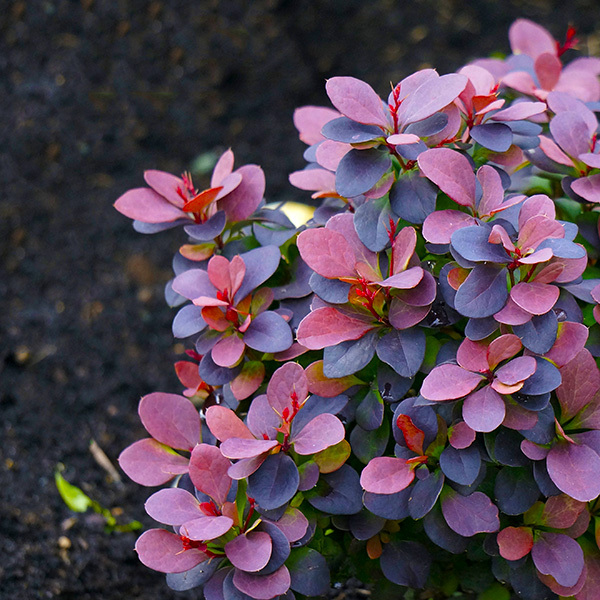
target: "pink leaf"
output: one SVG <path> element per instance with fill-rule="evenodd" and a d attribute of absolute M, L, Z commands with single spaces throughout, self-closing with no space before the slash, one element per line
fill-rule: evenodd
<path fill-rule="evenodd" d="M 520 207 L 518 221 L 518 229 L 521 230 L 529 219 L 536 216 L 544 216 L 552 220 L 554 220 L 556 216 L 555 206 L 553 201 L 546 195 L 542 194 L 537 194 L 526 199 Z"/>
<path fill-rule="evenodd" d="M 160 490 L 149 497 L 145 504 L 145 509 L 148 515 L 157 521 L 164 524 L 178 526 L 187 521 L 204 516 L 200 508 L 200 504 L 196 497 L 187 491 L 179 488 L 168 488 Z"/>
<path fill-rule="evenodd" d="M 246 422 L 248 427 L 254 436 L 258 439 L 264 439 L 265 434 L 268 439 L 275 439 L 277 434 L 277 429 L 281 423 L 281 416 L 277 414 L 269 403 L 265 393 L 254 398 L 249 406 Z"/>
<path fill-rule="evenodd" d="M 332 307 L 323 307 L 311 312 L 300 322 L 297 332 L 297 338 L 300 343 L 309 349 L 316 350 L 337 344 L 341 342 L 361 338 L 365 333 L 373 328 L 372 323 L 345 315 Z"/>
<path fill-rule="evenodd" d="M 284 534 L 290 543 L 297 541 L 303 538 L 306 533 L 309 524 L 308 520 L 300 510 L 292 507 L 288 507 L 282 517 L 277 521 L 273 521 L 273 524 L 277 526 Z"/>
<path fill-rule="evenodd" d="M 465 396 L 475 389 L 483 380 L 483 376 L 466 370 L 457 365 L 449 364 L 443 364 L 436 367 L 428 374 L 423 383 L 421 389 L 421 395 L 430 400 L 440 401 L 457 399 Z"/>
<path fill-rule="evenodd" d="M 498 533 L 497 538 L 497 542 L 499 547 L 500 555 L 507 560 L 513 561 L 518 560 L 529 554 L 533 546 L 533 533 L 531 528 L 527 527 L 507 527 Z"/>
<path fill-rule="evenodd" d="M 209 496 L 220 506 L 225 502 L 232 482 L 226 473 L 231 465 L 230 461 L 223 457 L 220 450 L 214 446 L 203 443 L 196 446 L 192 452 L 190 459 L 189 473 L 193 484 L 196 488 Z"/>
<path fill-rule="evenodd" d="M 291 583 L 291 579 L 289 571 L 285 565 L 283 565 L 273 573 L 268 575 L 262 575 L 250 573 L 237 569 L 234 571 L 233 582 L 235 587 L 241 592 L 257 600 L 268 600 L 277 597 L 286 593 L 289 588 Z"/>
<path fill-rule="evenodd" d="M 393 243 L 394 262 L 392 266 L 393 273 L 397 273 L 406 270 L 408 267 L 411 259 L 414 254 L 417 242 L 417 237 L 415 229 L 412 227 L 403 227 L 396 236 Z"/>
<path fill-rule="evenodd" d="M 600 470 L 600 456 L 592 449 L 584 445 L 577 445 L 566 442 L 560 442 L 551 449 L 547 457 L 547 468 L 551 479 L 560 490 L 577 500 L 588 502 L 594 500 L 600 493 L 600 479 L 597 475 Z"/>
<path fill-rule="evenodd" d="M 578 581 L 584 566 L 584 560 L 583 551 L 577 542 L 571 538 L 563 534 L 547 532 L 539 532 L 531 552 L 532 558 L 536 568 L 543 574 L 552 576 L 560 586 L 573 587 Z"/>
<path fill-rule="evenodd" d="M 518 237 L 518 243 L 523 253 L 527 253 L 532 250 L 535 250 L 539 244 L 549 238 L 564 238 L 564 229 L 562 225 L 556 221 L 545 216 L 539 215 L 528 219 L 520 229 Z"/>
<path fill-rule="evenodd" d="M 500 395 L 488 385 L 481 389 L 467 396 L 463 404 L 462 415 L 467 425 L 475 431 L 482 432 L 490 432 L 495 430 L 502 424 L 506 413 L 505 404 Z"/>
<path fill-rule="evenodd" d="M 458 534 L 466 537 L 470 537 L 476 534 L 485 532 L 492 533 L 499 529 L 498 509 L 484 493 L 478 491 L 467 496 L 463 496 L 453 490 L 445 489 L 442 496 L 442 513 L 449 527 Z"/>
<path fill-rule="evenodd" d="M 586 508 L 586 504 L 572 498 L 566 494 L 561 494 L 556 496 L 551 497 L 546 501 L 542 515 L 542 524 L 548 527 L 556 529 L 566 529 L 572 526 L 577 520 L 579 516 Z"/>
<path fill-rule="evenodd" d="M 532 317 L 531 313 L 525 311 L 515 304 L 510 297 L 509 297 L 505 306 L 498 312 L 493 315 L 495 320 L 502 324 L 511 325 L 519 325 L 524 324 L 530 321 Z"/>
<path fill-rule="evenodd" d="M 275 440 L 243 439 L 244 438 L 229 438 L 222 443 L 220 447 L 222 455 L 231 459 L 238 459 L 255 458 L 267 453 L 280 444 Z"/>
<path fill-rule="evenodd" d="M 458 364 L 465 369 L 471 371 L 483 373 L 489 370 L 489 367 L 487 357 L 487 351 L 488 349 L 485 343 L 473 341 L 466 337 L 461 343 L 458 349 L 456 357 Z"/>
<path fill-rule="evenodd" d="M 452 233 L 462 228 L 477 224 L 477 220 L 466 213 L 454 210 L 441 210 L 429 214 L 424 221 L 422 232 L 424 237 L 428 242 L 436 244 L 450 244 Z"/>
<path fill-rule="evenodd" d="M 260 531 L 250 531 L 249 533 L 240 535 L 225 544 L 224 549 L 227 557 L 235 567 L 247 572 L 255 572 L 260 570 L 266 566 L 270 559 L 272 551 L 272 540 L 268 533 Z"/>
<path fill-rule="evenodd" d="M 335 173 L 324 169 L 315 168 L 292 172 L 289 176 L 290 183 L 295 187 L 302 190 L 313 191 L 335 191 Z"/>
<path fill-rule="evenodd" d="M 558 329 L 556 341 L 550 350 L 544 356 L 554 362 L 559 368 L 563 367 L 575 359 L 575 358 L 584 347 L 588 337 L 589 330 L 584 324 L 568 321 L 558 323 Z M 598 387 L 600 387 L 600 377 Z M 597 368 L 595 370 L 597 375 Z"/>
<path fill-rule="evenodd" d="M 117 211 L 130 218 L 146 223 L 153 223 L 172 222 L 178 219 L 187 217 L 181 209 L 174 206 L 153 190 L 146 188 L 137 188 L 128 191 L 118 198 L 114 205 Z"/>
<path fill-rule="evenodd" d="M 258 388 L 261 384 L 265 375 L 265 368 L 263 363 L 258 361 L 246 361 L 243 366 L 241 372 L 230 383 L 231 390 L 236 400 L 240 401 L 245 399 L 252 395 Z"/>
<path fill-rule="evenodd" d="M 213 188 L 221 185 L 224 179 L 232 173 L 234 162 L 234 155 L 230 148 L 224 152 L 218 160 L 213 170 L 210 186 Z"/>
<path fill-rule="evenodd" d="M 326 86 L 327 93 L 333 105 L 346 117 L 363 124 L 380 126 L 385 130 L 388 126 L 388 119 L 383 107 L 383 103 L 377 94 L 367 83 L 352 77 L 333 77 L 327 81 Z"/>
<path fill-rule="evenodd" d="M 463 449 L 468 447 L 476 440 L 476 433 L 465 421 L 460 421 L 450 427 L 448 431 L 448 438 L 451 446 L 457 449 Z"/>
<path fill-rule="evenodd" d="M 471 165 L 466 157 L 458 152 L 447 148 L 437 148 L 428 150 L 420 154 L 417 161 L 421 170 L 426 177 L 432 181 L 453 200 L 463 206 L 475 207 L 475 177 Z"/>
<path fill-rule="evenodd" d="M 585 118 L 577 112 L 569 111 L 557 114 L 550 122 L 550 131 L 555 141 L 560 147 L 565 152 L 571 157 L 576 157 L 583 153 L 589 152 L 590 148 L 590 140 L 591 134 L 588 128 Z"/>
<path fill-rule="evenodd" d="M 394 289 L 412 289 L 423 279 L 424 273 L 423 268 L 416 266 L 402 272 L 394 274 L 382 281 L 378 282 L 382 287 L 386 287 Z"/>
<path fill-rule="evenodd" d="M 206 423 L 213 434 L 218 440 L 222 442 L 232 437 L 239 438 L 254 439 L 254 437 L 246 426 L 232 410 L 223 406 L 210 406 L 206 412 Z"/>
<path fill-rule="evenodd" d="M 535 315 L 541 315 L 547 313 L 555 304 L 561 291 L 555 285 L 532 282 L 533 283 L 520 282 L 510 290 L 510 298 L 521 308 Z"/>
<path fill-rule="evenodd" d="M 293 442 L 295 453 L 302 455 L 310 455 L 321 451 L 342 441 L 345 436 L 345 430 L 343 425 L 337 417 L 327 413 L 325 413 L 317 416 L 306 424 L 299 433 L 293 437 Z"/>
<path fill-rule="evenodd" d="M 547 108 L 545 102 L 531 102 L 525 101 L 523 102 L 518 102 L 505 109 L 496 112 L 491 118 L 491 120 L 506 122 L 507 121 L 516 121 L 530 118 L 531 117 L 543 113 Z"/>
<path fill-rule="evenodd" d="M 356 278 L 355 257 L 353 250 L 342 234 L 327 228 L 319 228 L 304 230 L 298 237 L 297 243 L 301 256 L 308 266 L 320 275 L 327 278 Z"/>
<path fill-rule="evenodd" d="M 368 492 L 379 494 L 391 494 L 396 493 L 406 488 L 413 480 L 415 476 L 413 468 L 403 459 L 391 457 L 378 457 L 371 460 L 362 471 L 360 479 L 360 485 Z"/>
<path fill-rule="evenodd" d="M 514 54 L 526 54 L 535 60 L 539 55 L 546 52 L 556 54 L 556 42 L 550 33 L 544 28 L 536 23 L 527 19 L 517 19 L 511 26 L 509 30 L 509 37 L 511 48 Z"/>
<path fill-rule="evenodd" d="M 553 161 L 559 164 L 573 167 L 574 165 L 573 161 L 562 151 L 555 141 L 544 135 L 539 135 L 540 144 L 540 148 L 545 155 Z"/>
<path fill-rule="evenodd" d="M 245 346 L 244 342 L 237 332 L 232 334 L 219 340 L 213 347 L 211 351 L 211 357 L 215 364 L 222 367 L 232 368 L 239 362 L 243 355 L 245 350 Z"/>
<path fill-rule="evenodd" d="M 235 171 L 242 175 L 242 182 L 229 194 L 218 201 L 218 208 L 225 210 L 229 222 L 242 221 L 251 215 L 257 208 L 263 198 L 265 190 L 265 178 L 264 173 L 260 167 L 256 165 L 245 165 Z"/>
<path fill-rule="evenodd" d="M 146 566 L 154 570 L 165 573 L 178 573 L 187 571 L 209 558 L 208 556 L 196 548 L 184 549 L 182 538 L 177 535 L 162 529 L 152 529 L 143 533 L 136 542 L 135 548 L 141 562 Z"/>
<path fill-rule="evenodd" d="M 551 53 L 546 52 L 539 55 L 535 60 L 534 69 L 539 81 L 541 88 L 545 90 L 552 90 L 558 81 L 562 70 L 562 64 L 559 58 L 556 56 L 555 51 Z"/>
<path fill-rule="evenodd" d="M 165 199 L 172 205 L 181 209 L 184 205 L 185 201 L 177 192 L 178 189 L 185 190 L 184 184 L 182 179 L 169 173 L 157 170 L 146 170 L 144 173 L 144 179 L 149 186 L 157 193 Z"/>
<path fill-rule="evenodd" d="M 337 111 L 328 107 L 308 106 L 304 106 L 294 110 L 293 121 L 295 126 L 299 133 L 300 140 L 309 145 L 312 145 L 325 139 L 321 132 L 323 126 L 328 122 L 341 116 Z"/>
<path fill-rule="evenodd" d="M 329 140 L 325 140 L 317 147 L 315 155 L 317 164 L 330 171 L 335 172 L 341 160 L 352 148 L 351 144 Z"/>
<path fill-rule="evenodd" d="M 122 469 L 132 480 L 141 485 L 150 486 L 162 485 L 170 480 L 176 475 L 188 473 L 188 459 L 178 454 L 168 447 L 149 437 L 136 442 L 125 449 L 120 455 L 118 460 Z"/>
<path fill-rule="evenodd" d="M 303 368 L 297 363 L 290 362 L 284 365 L 275 371 L 270 380 L 267 389 L 267 398 L 270 405 L 280 416 L 287 407 L 291 414 L 292 409 L 292 396 L 295 395 L 296 400 L 299 404 L 303 403 L 308 394 L 308 381 Z"/>
<path fill-rule="evenodd" d="M 600 202 L 600 173 L 586 177 L 580 178 L 571 183 L 571 189 L 580 196 L 590 202 Z"/>
<path fill-rule="evenodd" d="M 477 178 L 481 184 L 483 194 L 478 206 L 478 214 L 483 217 L 489 215 L 503 203 L 504 193 L 500 176 L 494 168 L 488 165 L 484 165 L 477 170 Z"/>
<path fill-rule="evenodd" d="M 180 533 L 191 540 L 202 541 L 208 541 L 220 537 L 229 531 L 233 525 L 233 521 L 230 517 L 224 516 L 203 516 L 183 523 L 180 529 Z"/>
<path fill-rule="evenodd" d="M 190 400 L 179 395 L 156 392 L 143 397 L 140 402 L 138 409 L 139 416 L 148 433 L 159 442 L 173 448 L 184 450 L 191 450 L 200 440 L 200 421 L 198 412 Z"/>

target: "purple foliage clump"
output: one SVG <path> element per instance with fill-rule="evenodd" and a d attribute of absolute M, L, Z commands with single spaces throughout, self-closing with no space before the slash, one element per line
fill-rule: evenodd
<path fill-rule="evenodd" d="M 600 296 L 600 230 L 600 146 L 597 141 L 600 100 L 600 59 L 583 57 L 563 65 L 564 54 L 577 43 L 571 28 L 562 44 L 541 26 L 521 18 L 509 28 L 511 54 L 504 59 L 480 59 L 446 76 L 426 68 L 399 81 L 385 100 L 367 83 L 352 77 L 331 77 L 325 87 L 332 107 L 304 106 L 293 114 L 309 165 L 289 175 L 292 186 L 313 193 L 314 216 L 298 228 L 288 219 L 288 207 L 266 205 L 264 172 L 255 164 L 236 168 L 230 149 L 219 158 L 207 189 L 197 190 L 190 176 L 146 171 L 146 187 L 125 192 L 114 204 L 144 234 L 181 226 L 188 237 L 174 259 L 175 274 L 166 291 L 167 303 L 178 308 L 172 334 L 186 342 L 188 359 L 174 364 L 184 395 L 156 392 L 141 398 L 138 413 L 149 435 L 121 452 L 120 467 L 137 483 L 148 486 L 172 485 L 150 495 L 145 511 L 163 527 L 144 532 L 135 547 L 145 566 L 167 574 L 167 585 L 178 591 L 200 588 L 206 600 L 287 599 L 324 595 L 333 581 L 354 576 L 373 586 L 375 598 L 392 584 L 422 590 L 423 598 L 470 594 L 488 597 L 597 599 L 600 580 Z"/>

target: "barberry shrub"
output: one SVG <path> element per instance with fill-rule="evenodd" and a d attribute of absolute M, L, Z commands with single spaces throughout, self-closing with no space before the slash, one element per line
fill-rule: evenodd
<path fill-rule="evenodd" d="M 144 565 L 167 574 L 167 584 L 177 591 L 199 587 L 207 600 L 286 599 L 324 595 L 333 582 L 353 576 L 375 586 L 378 599 L 393 585 L 425 590 L 423 597 L 446 597 L 461 591 L 501 600 L 513 593 L 528 600 L 567 597 L 585 600 L 600 598 L 600 325 L 599 216 L 600 194 L 600 149 L 597 145 L 600 59 L 580 57 L 563 66 L 563 54 L 577 42 L 571 29 L 563 45 L 531 21 L 517 20 L 509 30 L 512 54 L 505 59 L 482 59 L 441 77 L 434 69 L 420 70 L 396 84 L 384 102 L 367 83 L 351 77 L 332 77 L 325 86 L 333 108 L 306 106 L 293 115 L 309 166 L 290 175 L 290 182 L 320 202 L 311 221 L 296 229 L 282 209 L 264 204 L 265 176 L 256 164 L 234 169 L 234 154 L 227 150 L 217 162 L 208 189 L 199 191 L 189 177 L 147 170 L 145 187 L 125 192 L 114 205 L 145 234 L 181 225 L 188 238 L 174 259 L 175 276 L 165 290 L 169 305 L 180 307 L 173 321 L 174 336 L 189 341 L 188 359 L 175 364 L 183 395 L 154 392 L 140 400 L 139 415 L 150 436 L 131 445 L 120 456 L 120 465 L 133 480 L 148 487 L 174 483 L 152 494 L 145 505 L 149 515 L 167 527 L 148 530 L 137 540 L 136 551 Z"/>

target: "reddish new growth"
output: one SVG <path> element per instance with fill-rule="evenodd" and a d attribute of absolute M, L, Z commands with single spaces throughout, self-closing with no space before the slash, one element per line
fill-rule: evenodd
<path fill-rule="evenodd" d="M 213 552 L 209 550 L 206 543 L 198 540 L 192 540 L 186 537 L 187 536 L 180 535 L 183 547 L 181 553 L 194 548 L 199 550 L 207 556 L 211 558 L 222 556 L 222 554 L 218 554 Z"/>
<path fill-rule="evenodd" d="M 569 26 L 567 30 L 565 38 L 565 42 L 561 44 L 559 41 L 556 41 L 557 54 L 560 58 L 567 50 L 576 48 L 576 47 L 580 40 L 575 37 L 576 30 L 573 26 Z"/>
<path fill-rule="evenodd" d="M 400 98 L 401 83 L 398 83 L 393 89 L 392 93 L 393 103 L 391 101 L 388 105 L 393 121 L 394 129 L 394 133 L 399 133 L 399 128 L 398 111 L 402 102 Z"/>
<path fill-rule="evenodd" d="M 283 410 L 281 415 L 282 419 L 282 425 L 276 430 L 283 433 L 284 437 L 281 446 L 281 450 L 285 452 L 289 450 L 290 446 L 289 440 L 291 433 L 291 425 L 293 420 L 304 404 L 299 402 L 298 396 L 295 390 L 293 390 L 290 395 L 292 410 L 286 406 Z"/>

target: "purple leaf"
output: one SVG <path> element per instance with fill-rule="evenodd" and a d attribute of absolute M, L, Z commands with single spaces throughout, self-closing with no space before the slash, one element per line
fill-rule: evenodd
<path fill-rule="evenodd" d="M 225 600 L 223 589 L 224 580 L 229 576 L 233 569 L 231 567 L 227 568 L 218 569 L 215 574 L 211 577 L 202 590 L 204 594 L 205 600 Z"/>
<path fill-rule="evenodd" d="M 574 525 L 580 515 L 587 507 L 585 503 L 574 499 L 565 494 L 551 497 L 546 501 L 542 515 L 540 524 L 557 529 L 567 529 Z"/>
<path fill-rule="evenodd" d="M 389 195 L 389 199 L 391 207 L 394 213 L 408 222 L 418 224 L 423 223 L 427 216 L 435 211 L 435 206 L 437 195 L 437 190 L 426 178 L 422 177 L 416 172 L 409 172 L 402 175 L 395 183 L 391 189 Z"/>
<path fill-rule="evenodd" d="M 227 222 L 227 217 L 224 211 L 218 211 L 204 223 L 195 225 L 187 225 L 184 229 L 187 234 L 195 240 L 203 242 L 208 242 L 212 241 L 222 233 Z"/>
<path fill-rule="evenodd" d="M 179 395 L 156 392 L 146 396 L 141 399 L 138 410 L 141 420 L 148 433 L 159 442 L 173 448 L 184 450 L 191 450 L 200 440 L 200 422 L 197 410 L 189 399 Z"/>
<path fill-rule="evenodd" d="M 323 307 L 313 311 L 302 320 L 297 331 L 297 338 L 300 343 L 310 349 L 316 350 L 335 345 L 348 340 L 358 339 L 373 327 L 369 322 L 348 316 L 331 307 Z"/>
<path fill-rule="evenodd" d="M 239 535 L 232 540 L 226 543 L 224 549 L 227 557 L 235 567 L 243 571 L 254 572 L 258 571 L 265 567 L 269 561 L 272 551 L 272 543 L 271 538 L 266 532 L 258 531 L 250 531 L 249 533 Z"/>
<path fill-rule="evenodd" d="M 498 269 L 498 267 L 484 264 L 475 266 L 457 291 L 454 301 L 455 309 L 464 316 L 475 318 L 482 318 L 491 316 L 500 310 L 506 302 L 508 295 L 506 280 L 507 269 Z"/>
<path fill-rule="evenodd" d="M 394 541 L 385 545 L 380 561 L 381 568 L 387 579 L 398 585 L 419 589 L 424 587 L 427 581 L 431 564 L 431 557 L 425 547 L 417 542 L 409 541 Z"/>
<path fill-rule="evenodd" d="M 267 575 L 262 575 L 250 573 L 236 569 L 233 576 L 233 583 L 238 590 L 257 600 L 268 600 L 286 593 L 290 586 L 291 581 L 289 572 L 286 566 L 282 565 L 278 570 L 271 574 Z"/>
<path fill-rule="evenodd" d="M 525 513 L 538 499 L 540 495 L 540 491 L 535 481 L 532 476 L 531 470 L 523 467 L 503 467 L 498 473 L 495 481 L 494 494 L 496 501 L 501 512 L 508 515 L 517 515 Z"/>
<path fill-rule="evenodd" d="M 451 236 L 451 245 L 464 259 L 474 262 L 508 263 L 511 260 L 502 245 L 489 242 L 491 230 L 488 226 L 473 225 L 473 226 L 458 228 Z"/>
<path fill-rule="evenodd" d="M 550 451 L 547 457 L 548 475 L 560 490 L 577 500 L 588 502 L 594 500 L 600 493 L 600 479 L 597 475 L 600 470 L 600 456 L 586 445 L 577 445 L 566 442 L 559 442 Z"/>
<path fill-rule="evenodd" d="M 589 152 L 590 139 L 592 134 L 583 116 L 573 111 L 566 111 L 555 115 L 550 122 L 550 130 L 555 141 L 570 157 L 577 157 L 583 153 Z"/>
<path fill-rule="evenodd" d="M 270 405 L 275 411 L 281 415 L 285 408 L 292 410 L 292 395 L 296 394 L 296 400 L 300 403 L 304 402 L 308 394 L 308 381 L 303 368 L 299 365 L 295 363 L 287 363 L 275 371 L 270 380 L 267 389 L 267 398 Z"/>
<path fill-rule="evenodd" d="M 478 533 L 487 532 L 496 532 L 499 528 L 498 509 L 483 492 L 475 492 L 468 496 L 463 496 L 452 490 L 446 489 L 442 495 L 442 512 L 447 523 L 452 530 L 465 537 L 470 537 Z"/>
<path fill-rule="evenodd" d="M 318 452 L 336 444 L 345 438 L 345 430 L 343 425 L 337 417 L 333 415 L 325 413 L 317 416 L 308 423 L 293 439 L 293 443 L 295 452 L 301 455 L 310 455 Z"/>
<path fill-rule="evenodd" d="M 354 538 L 358 540 L 365 541 L 377 534 L 382 530 L 386 523 L 386 519 L 373 514 L 369 510 L 363 509 L 358 513 L 350 517 L 348 521 L 350 527 L 350 531 Z"/>
<path fill-rule="evenodd" d="M 291 331 L 287 322 L 278 314 L 272 311 L 268 311 L 260 314 L 253 319 L 244 336 L 244 343 L 251 348 L 260 352 L 266 352 L 271 353 L 280 352 L 289 348 L 292 344 L 293 340 Z"/>
<path fill-rule="evenodd" d="M 132 480 L 141 485 L 150 486 L 162 485 L 170 480 L 176 475 L 187 473 L 189 461 L 166 446 L 151 438 L 146 438 L 133 443 L 120 454 L 118 461 L 121 468 Z"/>
<path fill-rule="evenodd" d="M 435 368 L 428 374 L 423 383 L 421 389 L 421 395 L 427 399 L 439 401 L 456 399 L 464 397 L 476 388 L 483 379 L 481 375 L 466 370 L 457 365 L 449 364 L 443 364 Z"/>
<path fill-rule="evenodd" d="M 465 400 L 463 404 L 462 414 L 465 422 L 472 430 L 479 432 L 491 432 L 498 428 L 503 422 L 506 412 L 505 404 L 500 395 L 488 385 L 481 389 L 470 394 Z"/>
<path fill-rule="evenodd" d="M 588 350 L 584 349 L 580 351 L 576 357 L 560 369 L 563 383 L 555 390 L 561 407 L 561 420 L 565 421 L 571 418 L 590 403 L 600 388 L 600 373 L 594 359 Z"/>
<path fill-rule="evenodd" d="M 181 538 L 175 534 L 162 529 L 152 529 L 143 533 L 136 542 L 135 548 L 141 562 L 146 566 L 154 570 L 165 573 L 180 573 L 191 569 L 209 557 L 195 547 L 185 551 Z"/>
<path fill-rule="evenodd" d="M 318 510 L 331 515 L 348 515 L 358 513 L 362 508 L 362 491 L 359 480 L 359 475 L 353 468 L 344 463 L 338 470 L 328 474 L 322 475 L 322 480 L 329 489 L 324 492 L 318 492 L 318 495 L 312 495 L 307 496 L 309 503 Z"/>
<path fill-rule="evenodd" d="M 458 534 L 448 526 L 441 512 L 439 505 L 436 505 L 424 518 L 423 523 L 425 532 L 430 540 L 438 546 L 454 554 L 462 554 L 466 549 L 469 543 L 468 539 Z"/>
<path fill-rule="evenodd" d="M 404 125 L 421 121 L 437 112 L 455 100 L 466 87 L 468 80 L 464 75 L 454 74 L 449 74 L 439 77 L 429 78 L 413 92 L 409 94 L 398 112 L 399 121 Z"/>
<path fill-rule="evenodd" d="M 356 341 L 352 340 L 345 341 L 325 348 L 323 355 L 323 370 L 325 377 L 337 378 L 349 376 L 368 365 L 374 354 L 377 336 L 377 329 L 372 329 L 362 337 Z"/>
<path fill-rule="evenodd" d="M 538 354 L 543 354 L 549 350 L 555 344 L 558 327 L 558 321 L 554 311 L 549 311 L 542 315 L 533 316 L 527 323 L 513 325 L 513 332 L 518 335 L 525 347 L 529 350 Z"/>
<path fill-rule="evenodd" d="M 298 236 L 297 245 L 303 260 L 307 263 L 310 268 L 320 275 L 327 278 L 357 278 L 355 252 L 342 234 L 329 228 L 306 229 Z"/>
<path fill-rule="evenodd" d="M 349 439 L 353 453 L 362 463 L 366 464 L 371 460 L 384 454 L 389 440 L 390 433 L 388 424 L 384 421 L 383 426 L 370 430 L 365 430 L 358 424 L 352 431 Z"/>
<path fill-rule="evenodd" d="M 470 131 L 471 138 L 477 142 L 482 146 L 494 152 L 504 152 L 508 150 L 512 144 L 513 138 L 512 130 L 506 125 L 502 123 L 487 123 L 474 126 Z"/>
<path fill-rule="evenodd" d="M 320 553 L 311 548 L 304 547 L 294 550 L 288 561 L 291 579 L 290 589 L 310 597 L 317 596 L 327 593 L 330 587 L 330 575 L 326 560 Z"/>
<path fill-rule="evenodd" d="M 265 177 L 261 168 L 256 165 L 245 165 L 235 171 L 242 176 L 242 182 L 230 193 L 218 201 L 218 207 L 226 212 L 227 217 L 230 222 L 237 221 L 241 221 L 249 217 L 258 207 L 264 195 L 265 189 Z"/>
<path fill-rule="evenodd" d="M 404 460 L 392 457 L 378 457 L 371 460 L 363 470 L 360 477 L 360 485 L 368 492 L 379 494 L 394 494 L 408 487 L 415 477 L 414 468 Z"/>
<path fill-rule="evenodd" d="M 370 190 L 381 178 L 387 172 L 391 165 L 390 155 L 375 148 L 364 150 L 353 149 L 344 156 L 338 166 L 336 173 L 336 189 L 339 195 L 346 198 L 356 197 Z"/>
<path fill-rule="evenodd" d="M 371 200 L 362 204 L 356 211 L 354 215 L 354 225 L 357 233 L 362 243 L 370 250 L 374 252 L 379 252 L 389 244 L 389 229 L 390 219 L 395 220 L 395 216 L 392 214 L 388 198 L 384 197 Z"/>
<path fill-rule="evenodd" d="M 327 93 L 333 105 L 344 115 L 350 119 L 366 125 L 374 125 L 384 128 L 388 128 L 388 118 L 384 111 L 382 101 L 369 84 L 353 77 L 333 77 L 327 81 L 326 86 Z"/>
<path fill-rule="evenodd" d="M 514 359 L 498 369 L 495 373 L 496 379 L 506 385 L 512 386 L 530 377 L 536 370 L 537 364 L 535 358 L 528 356 L 521 356 Z"/>
<path fill-rule="evenodd" d="M 364 506 L 372 513 L 383 518 L 395 520 L 405 518 L 409 516 L 408 501 L 412 491 L 409 487 L 395 494 L 373 494 L 365 491 L 363 497 Z"/>
<path fill-rule="evenodd" d="M 254 498 L 263 509 L 270 510 L 282 506 L 292 498 L 298 489 L 299 479 L 298 469 L 291 458 L 282 452 L 275 454 L 269 455 L 257 471 L 248 477 L 248 495 Z"/>
<path fill-rule="evenodd" d="M 461 485 L 470 485 L 474 483 L 479 473 L 481 466 L 481 457 L 478 449 L 474 445 L 464 449 L 456 449 L 451 446 L 447 446 L 440 455 L 440 466 L 445 476 L 449 479 Z"/>
<path fill-rule="evenodd" d="M 346 117 L 341 117 L 327 122 L 322 129 L 322 134 L 330 140 L 352 144 L 370 141 L 384 136 L 384 132 L 378 127 L 371 125 L 365 125 L 352 120 Z"/>
<path fill-rule="evenodd" d="M 525 381 L 523 386 L 520 391 L 520 394 L 529 395 L 542 395 L 552 391 L 558 387 L 562 381 L 560 371 L 549 361 L 539 357 L 535 357 L 537 366 L 534 374 Z"/>
<path fill-rule="evenodd" d="M 187 521 L 204 516 L 200 509 L 200 504 L 196 497 L 187 491 L 177 488 L 169 488 L 160 490 L 149 497 L 145 504 L 145 509 L 148 515 L 157 521 L 164 524 L 178 526 Z"/>
<path fill-rule="evenodd" d="M 379 341 L 376 348 L 377 356 L 384 362 L 390 365 L 397 373 L 403 377 L 411 377 L 415 375 L 421 366 L 425 353 L 426 342 L 424 332 L 419 328 L 414 328 L 400 331 L 394 329 L 385 334 Z"/>
<path fill-rule="evenodd" d="M 211 282 L 206 271 L 201 269 L 190 269 L 182 273 L 175 278 L 172 285 L 174 291 L 188 299 L 193 299 L 201 296 L 216 297 L 216 289 Z"/>
<path fill-rule="evenodd" d="M 169 588 L 175 591 L 186 591 L 203 585 L 213 576 L 220 565 L 221 561 L 217 559 L 208 559 L 189 570 L 181 573 L 171 573 L 167 574 L 166 581 Z"/>
<path fill-rule="evenodd" d="M 442 489 L 445 480 L 444 475 L 440 470 L 436 470 L 423 479 L 418 479 L 414 486 L 412 487 L 408 505 L 411 518 L 417 520 L 422 518 L 429 513 L 437 501 Z"/>
<path fill-rule="evenodd" d="M 229 531 L 233 525 L 233 521 L 230 517 L 224 516 L 202 516 L 199 518 L 193 519 L 182 524 L 180 529 L 180 533 L 192 540 L 205 541 L 215 539 L 223 535 Z"/>
<path fill-rule="evenodd" d="M 531 551 L 533 561 L 537 569 L 542 573 L 554 577 L 558 584 L 567 587 L 574 586 L 578 581 L 584 566 L 584 557 L 582 549 L 576 541 L 564 534 L 547 532 L 540 532 L 538 535 Z"/>
<path fill-rule="evenodd" d="M 174 337 L 179 338 L 185 338 L 200 332 L 201 331 L 206 328 L 206 323 L 201 315 L 202 308 L 194 305 L 186 305 L 178 312 L 173 321 L 172 329 Z"/>
<path fill-rule="evenodd" d="M 460 205 L 474 207 L 475 203 L 475 175 L 467 158 L 458 152 L 447 148 L 434 148 L 426 151 L 419 155 L 418 160 L 419 167 L 425 176 L 432 181 L 453 200 Z"/>
<path fill-rule="evenodd" d="M 191 453 L 189 471 L 192 482 L 196 488 L 209 496 L 220 506 L 226 501 L 231 485 L 231 480 L 227 475 L 227 471 L 231 465 L 230 461 L 224 457 L 219 449 L 214 446 L 207 444 L 198 444 Z"/>
<path fill-rule="evenodd" d="M 277 269 L 281 258 L 281 254 L 279 248 L 272 246 L 264 246 L 249 251 L 240 255 L 246 267 L 246 272 L 244 278 L 240 287 L 236 294 L 237 301 L 244 299 L 249 294 L 273 275 Z"/>

